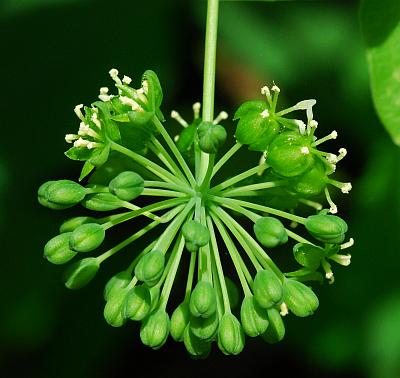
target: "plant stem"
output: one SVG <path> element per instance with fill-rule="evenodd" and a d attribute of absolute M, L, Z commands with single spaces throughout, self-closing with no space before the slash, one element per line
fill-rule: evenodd
<path fill-rule="evenodd" d="M 225 155 L 221 157 L 217 163 L 215 165 L 212 174 L 211 178 L 212 177 L 216 174 L 229 159 L 242 147 L 242 144 L 241 144 L 237 142 L 225 153 Z"/>
<path fill-rule="evenodd" d="M 217 33 L 218 27 L 218 22 L 219 0 L 208 0 L 206 27 L 205 46 L 204 68 L 203 91 L 203 105 L 202 118 L 204 122 L 212 122 L 214 117 L 215 78 L 216 66 Z M 203 181 L 209 164 L 209 154 L 202 152 L 200 154 L 200 165 L 198 169 L 198 182 L 200 185 Z"/>

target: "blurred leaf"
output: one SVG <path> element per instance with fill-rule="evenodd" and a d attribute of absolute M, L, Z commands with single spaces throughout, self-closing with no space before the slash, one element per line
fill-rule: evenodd
<path fill-rule="evenodd" d="M 52 6 L 57 6 L 65 4 L 75 3 L 79 2 L 88 1 L 86 0 L 17 0 L 19 1 L 11 0 L 3 0 L 0 9 L 5 15 L 12 14 L 23 11 L 28 11 L 36 8 Z"/>
<path fill-rule="evenodd" d="M 400 2 L 397 0 L 364 0 L 361 6 L 361 24 L 367 47 L 367 57 L 369 68 L 372 94 L 375 106 L 379 116 L 382 122 L 396 144 L 400 146 L 400 36 Z"/>

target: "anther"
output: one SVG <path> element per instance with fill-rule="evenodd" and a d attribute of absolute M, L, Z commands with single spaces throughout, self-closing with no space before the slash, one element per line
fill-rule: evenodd
<path fill-rule="evenodd" d="M 118 76 L 119 73 L 117 69 L 114 68 L 110 70 L 109 73 L 112 79 L 118 84 L 122 84 L 122 83 L 119 77 Z"/>
<path fill-rule="evenodd" d="M 75 106 L 74 111 L 77 116 L 81 121 L 85 121 L 85 119 L 82 113 L 81 109 L 83 108 L 83 104 L 80 104 Z"/>
<path fill-rule="evenodd" d="M 99 118 L 98 120 L 98 115 L 96 111 L 91 117 L 92 122 L 100 129 L 101 129 L 101 124 Z"/>
<path fill-rule="evenodd" d="M 354 239 L 352 238 L 350 238 L 349 241 L 342 244 L 341 244 L 340 248 L 341 246 L 341 250 L 342 250 L 352 247 L 354 244 Z"/>
<path fill-rule="evenodd" d="M 336 214 L 338 211 L 336 204 L 333 202 L 330 196 L 329 190 L 326 187 L 325 190 L 325 195 L 328 203 L 330 207 L 329 212 L 332 214 Z"/>
<path fill-rule="evenodd" d="M 143 109 L 137 102 L 130 98 L 125 96 L 120 96 L 119 98 L 122 104 L 125 105 L 129 106 L 131 107 L 133 111 L 143 111 Z"/>
<path fill-rule="evenodd" d="M 65 137 L 65 141 L 68 143 L 73 143 L 75 140 L 79 139 L 79 136 L 75 134 L 66 134 Z"/>
<path fill-rule="evenodd" d="M 308 147 L 304 146 L 303 147 L 302 146 L 300 150 L 301 152 L 301 153 L 306 155 L 310 153 L 310 151 Z"/>
<path fill-rule="evenodd" d="M 285 302 L 282 302 L 280 306 L 280 314 L 281 316 L 285 316 L 289 314 L 288 308 Z"/>
<path fill-rule="evenodd" d="M 261 117 L 264 118 L 268 118 L 270 114 L 268 110 L 266 109 L 260 113 Z"/>
<path fill-rule="evenodd" d="M 122 81 L 123 84 L 129 85 L 132 81 L 132 79 L 128 76 L 124 75 Z"/>
<path fill-rule="evenodd" d="M 338 161 L 342 160 L 347 154 L 347 150 L 344 148 L 340 148 L 339 150 Z"/>
<path fill-rule="evenodd" d="M 173 110 L 171 113 L 171 118 L 175 119 L 181 126 L 185 128 L 188 127 L 188 124 L 181 116 L 177 111 Z"/>
<path fill-rule="evenodd" d="M 280 93 L 280 88 L 276 85 L 274 84 L 271 89 L 273 91 L 277 93 Z"/>
<path fill-rule="evenodd" d="M 217 116 L 213 122 L 214 125 L 216 125 L 223 120 L 226 120 L 228 117 L 228 113 L 224 111 L 221 111 L 218 116 Z"/>
<path fill-rule="evenodd" d="M 343 255 L 339 254 L 335 254 L 331 256 L 330 255 L 330 259 L 343 266 L 349 266 L 351 263 L 351 255 L 349 254 Z"/>
<path fill-rule="evenodd" d="M 296 119 L 294 119 L 294 123 L 298 126 L 300 134 L 304 135 L 306 131 L 306 125 L 303 121 Z"/>
<path fill-rule="evenodd" d="M 101 143 L 95 142 L 90 142 L 87 144 L 87 148 L 90 150 L 101 146 Z"/>
<path fill-rule="evenodd" d="M 197 102 L 193 104 L 192 109 L 193 107 L 194 119 L 198 119 L 200 115 L 201 103 L 199 102 Z"/>
<path fill-rule="evenodd" d="M 81 147 L 88 147 L 86 146 L 90 143 L 89 141 L 82 139 L 84 138 L 80 138 L 74 142 L 73 146 L 78 148 Z"/>

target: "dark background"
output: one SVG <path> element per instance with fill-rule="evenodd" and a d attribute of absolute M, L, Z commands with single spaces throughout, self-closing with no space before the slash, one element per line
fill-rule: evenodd
<path fill-rule="evenodd" d="M 137 81 L 144 70 L 150 68 L 158 73 L 165 93 L 163 108 L 166 114 L 176 108 L 189 118 L 192 104 L 201 98 L 204 21 L 206 2 L 202 0 L 185 1 L 3 0 L 0 4 L 1 58 L 0 229 L 1 233 L 0 372 L 9 377 L 115 377 L 142 375 L 153 377 L 223 375 L 234 377 L 253 374 L 305 377 L 353 377 L 400 378 L 400 297 L 399 293 L 400 153 L 383 130 L 372 107 L 362 37 L 359 30 L 357 3 L 352 1 L 289 2 L 275 3 L 249 2 L 221 2 L 216 111 L 225 109 L 231 114 L 243 100 L 257 97 L 261 86 L 275 81 L 282 90 L 282 103 L 290 104 L 306 98 L 317 98 L 316 118 L 319 122 L 319 136 L 336 129 L 340 138 L 330 145 L 333 152 L 343 145 L 350 153 L 340 166 L 337 177 L 352 181 L 354 189 L 348 196 L 337 195 L 340 213 L 348 222 L 356 244 L 352 250 L 353 259 L 350 268 L 336 267 L 336 282 L 317 289 L 321 304 L 317 314 L 307 319 L 287 318 L 287 337 L 278 346 L 248 339 L 244 352 L 238 357 L 225 357 L 215 348 L 207 361 L 191 361 L 182 345 L 170 341 L 160 350 L 154 351 L 140 344 L 137 325 L 131 323 L 118 330 L 108 326 L 103 318 L 102 288 L 109 276 L 119 269 L 116 263 L 103 271 L 90 286 L 78 292 L 67 291 L 62 284 L 62 268 L 53 266 L 42 259 L 43 244 L 54 235 L 67 212 L 53 212 L 37 205 L 36 190 L 42 182 L 53 179 L 77 177 L 80 167 L 62 154 L 65 149 L 64 134 L 76 131 L 78 123 L 72 110 L 76 104 L 94 101 L 100 86 L 110 85 L 108 70 L 114 66 Z M 234 127 L 232 123 L 227 130 L 233 135 Z"/>

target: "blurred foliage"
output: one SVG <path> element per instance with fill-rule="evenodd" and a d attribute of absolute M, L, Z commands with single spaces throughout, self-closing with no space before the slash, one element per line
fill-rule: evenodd
<path fill-rule="evenodd" d="M 159 352 L 148 350 L 140 344 L 137 327 L 133 325 L 120 329 L 110 328 L 102 318 L 102 288 L 109 273 L 118 271 L 120 262 L 117 258 L 92 285 L 80 292 L 68 292 L 61 283 L 61 270 L 51 267 L 41 257 L 44 243 L 55 234 L 62 219 L 60 214 L 41 208 L 36 202 L 36 189 L 45 179 L 77 178 L 80 167 L 64 159 L 64 134 L 76 123 L 73 106 L 94 97 L 99 87 L 108 83 L 108 68 L 115 67 L 135 77 L 149 67 L 158 73 L 166 93 L 165 115 L 173 108 L 188 108 L 200 95 L 205 1 L 167 1 L 131 2 L 124 0 L 109 1 L 15 1 L 2 2 L 1 28 L 3 37 L 2 82 L 3 99 L 0 103 L 3 132 L 0 169 L 0 189 L 2 257 L 2 287 L 6 288 L 0 318 L 0 364 L 7 377 L 119 377 L 130 371 L 155 376 L 202 376 L 212 370 L 226 372 L 228 359 L 215 353 L 205 362 L 192 362 L 180 346 L 169 343 Z M 322 134 L 336 128 L 349 151 L 339 175 L 353 182 L 354 189 L 339 210 L 344 214 L 356 243 L 352 251 L 353 263 L 347 271 L 338 269 L 335 284 L 318 287 L 321 304 L 318 312 L 309 319 L 289 318 L 287 337 L 282 344 L 271 346 L 249 340 L 249 347 L 239 358 L 229 360 L 230 376 L 245 375 L 247 365 L 255 372 L 266 368 L 297 376 L 396 378 L 400 376 L 398 248 L 398 232 L 400 224 L 400 152 L 387 137 L 375 114 L 370 97 L 365 51 L 358 25 L 358 11 L 356 2 L 221 2 L 218 80 L 217 85 L 218 109 L 227 108 L 231 113 L 240 102 L 251 97 L 257 98 L 261 85 L 277 81 L 288 104 L 307 97 L 317 99 L 316 115 Z M 331 141 L 333 150 L 343 147 Z M 243 158 L 238 164 L 247 164 Z"/>
<path fill-rule="evenodd" d="M 367 54 L 370 76 L 372 93 L 376 109 L 381 120 L 396 144 L 400 146 L 400 51 L 399 47 L 400 43 L 400 2 L 397 0 L 363 0 L 361 7 L 361 24 L 367 46 Z"/>

